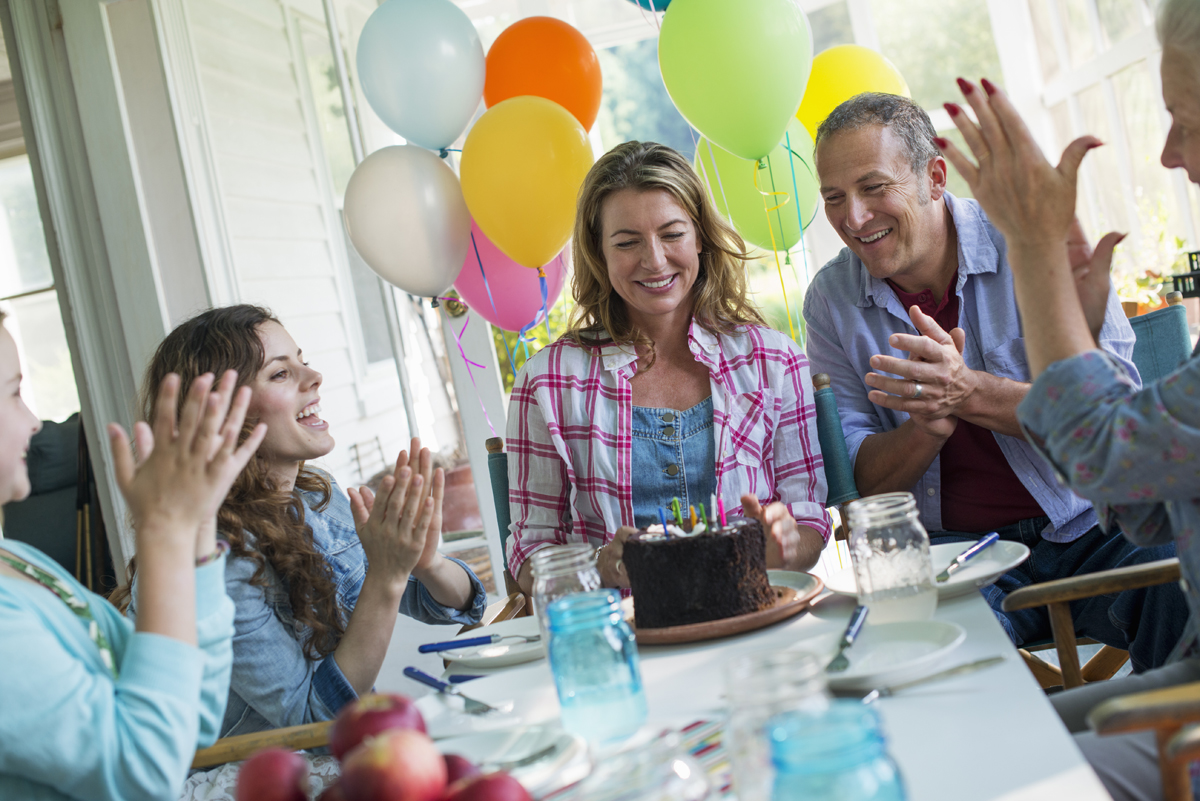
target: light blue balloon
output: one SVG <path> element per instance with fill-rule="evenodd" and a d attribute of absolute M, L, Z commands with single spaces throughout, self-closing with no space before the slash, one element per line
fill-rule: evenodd
<path fill-rule="evenodd" d="M 663 12 L 667 8 L 671 0 L 627 0 L 630 2 L 647 10 Z"/>
<path fill-rule="evenodd" d="M 450 0 L 387 0 L 372 13 L 363 29 L 358 43 L 357 66 L 364 95 L 380 119 L 409 142 L 435 151 L 447 147 L 461 135 L 481 102 L 485 76 L 485 55 L 478 35 L 468 16 Z"/>

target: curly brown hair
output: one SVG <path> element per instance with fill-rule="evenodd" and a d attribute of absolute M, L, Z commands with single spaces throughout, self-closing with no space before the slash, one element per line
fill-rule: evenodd
<path fill-rule="evenodd" d="M 314 545 L 311 527 L 307 525 L 301 492 L 319 492 L 318 512 L 326 507 L 333 489 L 326 476 L 302 465 L 292 489 L 280 489 L 271 479 L 261 458 L 253 458 L 235 481 L 218 514 L 218 532 L 230 545 L 231 555 L 252 558 L 259 566 L 251 582 L 261 586 L 267 583 L 264 573 L 269 564 L 287 589 L 294 619 L 309 629 L 303 645 L 306 656 L 315 662 L 335 651 L 346 626 L 337 604 L 336 587 L 330 566 Z M 243 304 L 208 310 L 179 325 L 161 342 L 144 374 L 140 402 L 142 419 L 151 421 L 159 386 L 170 372 L 181 376 L 180 397 L 185 397 L 193 380 L 208 372 L 218 377 L 231 368 L 238 372 L 238 388 L 251 383 L 265 363 L 265 354 L 258 330 L 264 323 L 280 321 L 266 308 Z M 114 595 L 114 602 L 127 606 L 127 587 Z M 257 421 L 246 420 L 241 437 L 245 439 Z"/>
<path fill-rule="evenodd" d="M 744 263 L 750 259 L 743 239 L 717 210 L 691 164 L 678 151 L 658 143 L 630 141 L 613 148 L 592 166 L 579 192 L 572 247 L 574 269 L 571 289 L 576 303 L 565 336 L 584 348 L 609 343 L 632 344 L 649 352 L 647 370 L 654 364 L 654 342 L 631 322 L 623 298 L 613 289 L 602 247 L 601 216 L 605 200 L 614 193 L 626 189 L 641 191 L 665 190 L 693 221 L 701 246 L 699 271 L 692 289 L 694 300 L 693 319 L 710 332 L 728 334 L 744 324 L 766 325 L 762 317 L 748 298 Z"/>

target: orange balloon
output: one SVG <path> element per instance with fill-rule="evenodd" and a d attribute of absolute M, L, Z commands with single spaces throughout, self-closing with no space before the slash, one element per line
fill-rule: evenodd
<path fill-rule="evenodd" d="M 552 17 L 535 16 L 522 19 L 509 26 L 495 40 L 486 57 L 486 74 L 483 98 L 489 108 L 509 98 L 525 95 L 539 96 L 555 102 L 567 109 L 587 131 L 594 123 L 600 106 L 602 90 L 601 68 L 595 51 L 585 37 L 570 24 Z"/>

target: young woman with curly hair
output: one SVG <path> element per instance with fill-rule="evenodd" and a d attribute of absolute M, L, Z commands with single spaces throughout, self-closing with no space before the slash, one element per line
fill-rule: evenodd
<path fill-rule="evenodd" d="M 729 511 L 759 518 L 767 532 L 767 566 L 804 570 L 816 563 L 829 531 L 808 360 L 787 336 L 767 328 L 746 294 L 744 241 L 717 212 L 690 163 L 675 150 L 655 143 L 628 142 L 611 150 L 592 167 L 580 191 L 573 242 L 575 312 L 568 332 L 526 363 L 513 389 L 507 434 L 513 492 L 509 566 L 525 589 L 531 585 L 528 557 L 541 548 L 578 541 L 600 546 L 597 565 L 607 586 L 629 586 L 620 556 L 624 540 L 634 529 L 658 520 L 657 508 L 680 496 L 684 506 L 705 504 L 718 491 Z"/>
<path fill-rule="evenodd" d="M 268 423 L 268 432 L 255 458 L 238 477 L 217 515 L 217 529 L 231 547 L 226 576 L 228 590 L 236 605 L 233 672 L 222 737 L 332 718 L 345 703 L 370 690 L 377 676 L 399 612 L 428 623 L 467 624 L 479 621 L 486 606 L 486 591 L 468 567 L 437 553 L 444 475 L 432 472 L 430 452 L 414 439 L 411 452 L 401 452 L 394 473 L 383 479 L 377 496 L 365 488 L 344 494 L 328 475 L 304 464 L 329 453 L 335 445 L 327 423 L 318 416 L 322 375 L 307 364 L 292 337 L 269 311 L 255 306 L 241 305 L 209 310 L 180 325 L 160 344 L 144 380 L 144 415 L 153 414 L 151 399 L 165 374 L 181 374 L 185 386 L 199 374 L 233 368 L 252 392 L 247 421 Z"/>

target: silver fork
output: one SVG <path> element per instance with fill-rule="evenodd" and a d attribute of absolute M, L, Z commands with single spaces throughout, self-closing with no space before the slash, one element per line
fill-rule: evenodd
<path fill-rule="evenodd" d="M 404 668 L 403 672 L 405 676 L 435 689 L 444 695 L 451 695 L 461 698 L 464 703 L 464 710 L 467 714 L 478 715 L 496 711 L 502 711 L 481 701 L 465 696 L 457 686 L 440 680 L 435 677 L 411 666 Z"/>
<path fill-rule="evenodd" d="M 839 643 L 838 651 L 835 657 L 826 667 L 826 673 L 836 673 L 844 671 L 849 667 L 850 663 L 845 653 L 852 645 L 861 631 L 869 610 L 867 606 L 859 604 L 853 611 L 846 629 Z"/>

